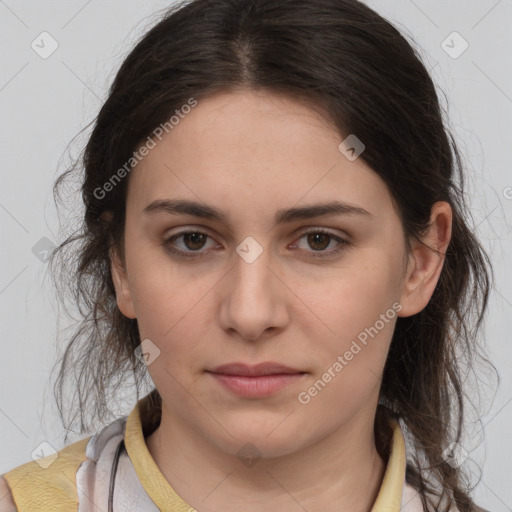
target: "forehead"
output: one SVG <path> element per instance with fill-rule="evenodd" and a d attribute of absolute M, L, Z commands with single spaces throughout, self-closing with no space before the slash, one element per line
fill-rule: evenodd
<path fill-rule="evenodd" d="M 390 206 L 390 198 L 385 185 L 375 172 L 360 158 L 350 162 L 338 149 L 343 138 L 330 121 L 318 108 L 304 101 L 260 91 L 220 93 L 202 100 L 167 133 L 133 170 L 130 177 L 128 200 L 140 211 L 152 201 L 178 197 L 213 204 L 224 210 L 237 204 L 259 215 L 270 215 L 285 205 L 330 200 L 340 200 L 379 207 Z"/>

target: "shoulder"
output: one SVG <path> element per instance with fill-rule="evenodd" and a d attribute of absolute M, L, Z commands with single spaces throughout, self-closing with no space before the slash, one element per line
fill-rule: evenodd
<path fill-rule="evenodd" d="M 12 495 L 9 487 L 3 476 L 0 476 L 0 512 L 16 512 L 16 507 L 12 497 Z"/>
<path fill-rule="evenodd" d="M 108 425 L 94 435 L 68 445 L 59 451 L 16 467 L 0 476 L 0 512 L 24 512 L 36 510 L 40 512 L 66 512 L 77 509 L 83 493 L 88 494 L 94 485 L 102 488 L 106 485 L 104 476 L 108 473 L 116 442 L 123 438 L 126 418 L 121 418 Z"/>
<path fill-rule="evenodd" d="M 2 501 L 0 512 L 4 512 L 16 510 L 24 511 L 29 510 L 46 510 L 45 506 L 40 508 L 40 503 L 48 503 L 52 501 L 56 504 L 54 508 L 55 512 L 62 510 L 70 510 L 69 506 L 76 502 L 76 489 L 74 485 L 76 472 L 81 463 L 86 459 L 85 450 L 90 438 L 86 438 L 69 445 L 59 451 L 15 467 L 2 476 L 2 489 L 0 497 L 5 496 Z"/>

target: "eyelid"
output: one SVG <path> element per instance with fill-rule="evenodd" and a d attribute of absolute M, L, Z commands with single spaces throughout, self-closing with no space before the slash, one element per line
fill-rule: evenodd
<path fill-rule="evenodd" d="M 330 228 L 317 226 L 306 226 L 308 227 L 303 227 L 298 230 L 298 234 L 294 236 L 302 237 L 306 234 L 316 233 L 320 233 L 327 234 L 333 237 L 337 237 L 337 238 L 346 240 L 348 243 L 349 235 L 344 232 L 340 233 L 340 232 Z"/>

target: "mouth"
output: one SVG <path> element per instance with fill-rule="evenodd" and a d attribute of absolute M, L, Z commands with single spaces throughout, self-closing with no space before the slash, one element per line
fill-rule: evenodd
<path fill-rule="evenodd" d="M 296 369 L 279 363 L 271 362 L 265 362 L 254 365 L 238 362 L 234 362 L 215 367 L 214 369 L 208 371 L 212 373 L 237 376 L 262 376 L 288 374 L 296 374 L 307 373 L 302 370 Z"/>
<path fill-rule="evenodd" d="M 236 395 L 248 398 L 260 398 L 272 395 L 285 388 L 303 379 L 307 372 L 292 368 L 278 363 L 266 362 L 255 365 L 250 365 L 243 363 L 231 363 L 219 366 L 211 370 L 205 372 L 209 374 L 225 389 Z"/>

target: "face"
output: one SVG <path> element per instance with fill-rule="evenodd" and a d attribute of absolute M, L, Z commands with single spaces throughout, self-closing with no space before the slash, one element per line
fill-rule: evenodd
<path fill-rule="evenodd" d="M 134 168 L 129 178 L 126 217 L 124 262 L 114 267 L 118 304 L 124 315 L 137 319 L 142 340 L 150 340 L 148 369 L 169 415 L 227 453 L 235 453 L 247 442 L 275 456 L 305 448 L 358 421 L 373 419 L 381 377 L 396 319 L 407 296 L 408 269 L 403 230 L 386 185 L 360 157 L 351 162 L 338 148 L 343 138 L 316 109 L 292 99 L 263 92 L 221 93 L 203 100 Z M 250 366 L 265 362 L 283 364 L 294 373 L 279 377 L 226 377 L 212 372 L 221 365 L 240 362 Z M 339 204 L 337 211 L 313 210 L 314 206 Z M 183 201 L 198 203 L 192 208 Z"/>

